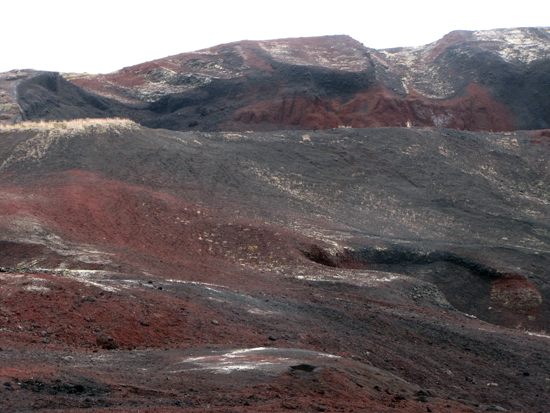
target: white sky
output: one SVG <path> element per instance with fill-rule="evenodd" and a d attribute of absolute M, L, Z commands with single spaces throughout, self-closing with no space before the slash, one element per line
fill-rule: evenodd
<path fill-rule="evenodd" d="M 440 0 L 394 1 L 385 0 L 325 1 L 280 0 L 264 2 L 260 0 L 211 1 L 205 0 L 181 1 L 158 0 L 142 2 L 111 0 L 95 0 L 83 2 L 62 0 L 20 0 L 1 5 L 0 44 L 0 72 L 26 68 L 65 72 L 107 73 L 128 66 L 172 55 L 245 39 L 256 40 L 341 34 L 347 34 L 369 47 L 377 49 L 404 46 L 417 46 L 433 42 L 452 30 L 479 30 L 501 28 L 550 26 L 550 2 L 546 0 L 526 0 L 511 2 L 498 2 L 494 0 L 460 0 L 448 3 Z"/>

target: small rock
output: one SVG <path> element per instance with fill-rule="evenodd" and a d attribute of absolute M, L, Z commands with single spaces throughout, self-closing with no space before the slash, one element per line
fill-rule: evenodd
<path fill-rule="evenodd" d="M 292 370 L 298 370 L 308 372 L 312 372 L 317 366 L 312 365 L 303 363 L 302 364 L 294 365 L 295 366 L 290 366 Z"/>
<path fill-rule="evenodd" d="M 480 408 L 482 410 L 487 412 L 488 411 L 505 412 L 509 411 L 497 405 L 481 405 Z"/>
<path fill-rule="evenodd" d="M 297 410 L 299 406 L 297 403 L 289 401 L 285 401 L 282 403 L 282 407 L 286 409 L 293 410 Z"/>
<path fill-rule="evenodd" d="M 143 326 L 148 326 L 150 325 L 146 322 L 142 321 L 140 321 L 140 324 Z"/>
<path fill-rule="evenodd" d="M 219 325 L 219 322 L 216 320 L 212 320 L 212 322 L 211 320 L 212 324 L 217 325 Z"/>
<path fill-rule="evenodd" d="M 271 336 L 271 335 L 267 338 L 271 341 L 277 341 L 277 337 Z"/>
<path fill-rule="evenodd" d="M 97 335 L 96 340 L 97 345 L 102 348 L 108 350 L 116 349 L 118 346 L 115 339 L 103 333 Z"/>
<path fill-rule="evenodd" d="M 416 393 L 417 397 L 416 396 L 415 400 L 420 402 L 425 403 L 429 402 L 429 400 L 427 396 L 431 396 L 431 393 L 428 391 L 420 390 Z"/>

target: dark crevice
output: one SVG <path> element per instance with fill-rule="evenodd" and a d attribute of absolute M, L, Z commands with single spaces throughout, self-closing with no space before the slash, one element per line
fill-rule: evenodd
<path fill-rule="evenodd" d="M 322 248 L 316 245 L 312 245 L 309 249 L 301 251 L 305 257 L 314 262 L 323 265 L 331 267 L 339 267 L 338 260 L 334 257 L 328 252 Z"/>
<path fill-rule="evenodd" d="M 355 250 L 349 249 L 335 256 L 325 249 L 318 246 L 312 246 L 307 251 L 303 251 L 304 255 L 313 262 L 331 267 L 360 270 L 373 270 L 406 275 L 435 285 L 441 292 L 452 306 L 460 311 L 473 315 L 487 322 L 508 326 L 509 322 L 506 312 L 494 311 L 495 302 L 491 300 L 492 285 L 499 280 L 526 280 L 525 276 L 518 273 L 495 268 L 470 258 L 452 252 L 437 250 L 427 250 L 408 248 L 396 245 L 384 248 L 368 247 Z M 416 301 L 418 294 L 411 294 Z"/>
<path fill-rule="evenodd" d="M 383 249 L 367 248 L 356 251 L 352 250 L 347 250 L 343 257 L 339 261 L 339 266 L 343 268 L 350 266 L 366 268 L 381 264 L 384 265 L 395 266 L 397 272 L 401 272 L 398 267 L 405 266 L 425 265 L 440 262 L 448 263 L 458 267 L 464 268 L 474 275 L 491 280 L 495 280 L 507 275 L 507 273 L 485 265 L 470 258 L 464 257 L 457 254 L 445 251 L 429 251 L 410 249 L 398 247 Z"/>
<path fill-rule="evenodd" d="M 357 250 L 346 249 L 344 253 L 334 256 L 328 251 L 316 245 L 312 245 L 306 250 L 302 251 L 305 257 L 312 261 L 326 266 L 350 269 L 373 269 L 373 266 L 388 266 L 395 267 L 395 272 L 408 274 L 409 271 L 399 271 L 399 267 L 404 267 L 433 264 L 439 262 L 448 263 L 465 269 L 477 276 L 491 280 L 509 277 L 517 277 L 517 274 L 513 274 L 490 267 L 472 259 L 448 251 L 410 249 L 399 246 L 384 248 L 365 248 Z"/>

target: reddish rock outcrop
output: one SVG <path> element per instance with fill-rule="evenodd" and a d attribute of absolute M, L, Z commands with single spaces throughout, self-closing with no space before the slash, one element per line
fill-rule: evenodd
<path fill-rule="evenodd" d="M 476 131 L 491 131 L 498 132 L 515 130 L 515 126 L 511 120 L 512 116 L 504 105 L 496 101 L 482 86 L 470 84 L 465 96 L 445 101 L 436 101 L 430 100 L 417 93 L 410 94 L 403 98 L 389 92 L 385 89 L 372 90 L 359 93 L 350 101 L 343 103 L 341 98 L 330 100 L 328 98 L 312 100 L 304 99 L 284 99 L 265 101 L 238 109 L 234 116 L 235 122 L 230 129 L 244 129 L 248 127 L 254 129 L 309 129 L 316 130 L 329 128 L 348 127 L 356 128 L 429 126 Z"/>

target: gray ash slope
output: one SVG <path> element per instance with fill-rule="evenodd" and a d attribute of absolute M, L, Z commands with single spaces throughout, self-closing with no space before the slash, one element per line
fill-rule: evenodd
<path fill-rule="evenodd" d="M 95 137 L 83 134 L 50 146 L 39 161 L 25 154 L 29 150 L 16 132 L 3 137 L 2 168 L 8 182 L 28 182 L 37 174 L 46 175 L 63 170 L 90 170 L 136 185 L 147 185 L 187 201 L 208 206 L 225 205 L 226 212 L 236 217 L 269 222 L 324 242 L 331 247 L 304 252 L 308 258 L 329 267 L 379 270 L 410 275 L 436 284 L 456 308 L 491 322 L 508 326 L 548 330 L 550 293 L 547 264 L 549 256 L 549 138 L 542 132 L 479 133 L 448 130 L 382 128 L 378 129 L 343 129 L 313 132 L 233 133 L 173 132 L 142 129 L 130 134 L 108 136 L 102 133 Z"/>
<path fill-rule="evenodd" d="M 67 283 L 94 282 L 85 288 L 118 287 L 130 298 L 129 313 L 146 290 L 148 310 L 159 311 L 162 303 L 184 298 L 187 317 L 186 341 L 161 339 L 162 318 L 139 320 L 136 331 L 158 336 L 161 347 L 185 345 L 211 353 L 211 345 L 223 348 L 269 346 L 313 349 L 343 356 L 351 366 L 352 388 L 364 396 L 377 396 L 388 410 L 399 403 L 367 373 L 369 362 L 385 375 L 396 375 L 408 382 L 406 400 L 411 411 L 426 410 L 424 403 L 444 399 L 453 404 L 451 411 L 487 410 L 540 411 L 547 401 L 549 302 L 548 164 L 550 137 L 544 132 L 487 133 L 421 128 L 336 129 L 325 131 L 234 132 L 216 133 L 157 130 L 111 121 L 74 130 L 61 124 L 50 130 L 15 127 L 2 132 L 0 143 L 0 187 L 3 287 L 19 263 L 29 263 L 18 271 L 42 271 L 31 264 L 38 259 L 53 284 L 57 271 Z M 112 394 L 91 396 L 83 376 L 111 383 L 109 388 L 121 388 L 145 374 L 125 358 L 135 358 L 139 352 L 118 350 L 110 359 L 116 364 L 100 378 L 97 371 L 64 369 L 74 384 L 87 390 L 71 402 L 110 408 L 120 401 Z M 183 389 L 201 387 L 201 396 L 220 395 L 208 386 L 223 388 L 215 374 L 201 384 L 188 374 L 177 376 Z M 2 365 L 21 371 L 29 357 L 45 358 L 36 353 L 8 348 Z M 25 388 L 10 378 L 14 392 L 7 392 L 6 405 L 21 407 Z M 166 377 L 169 371 L 148 377 L 150 387 L 176 392 Z M 99 316 L 111 293 L 91 302 L 73 298 Z M 54 388 L 56 382 L 33 373 L 27 387 Z M 167 404 L 164 390 L 139 402 L 149 407 Z M 73 250 L 109 258 L 84 264 Z M 220 403 L 242 403 L 242 396 L 228 389 Z M 265 383 L 265 375 L 249 372 L 246 383 Z M 25 294 L 48 295 L 31 284 L 23 286 Z M 70 402 L 50 395 L 52 409 Z M 11 328 L 5 319 L 18 317 L 15 311 L 1 318 L 6 329 Z M 102 273 L 94 277 L 81 268 Z M 236 388 L 243 385 L 235 372 Z M 122 326 L 108 331 L 113 337 Z M 160 299 L 151 305 L 152 293 Z M 136 400 L 129 395 L 124 406 Z M 129 203 L 120 197 L 129 193 Z"/>

